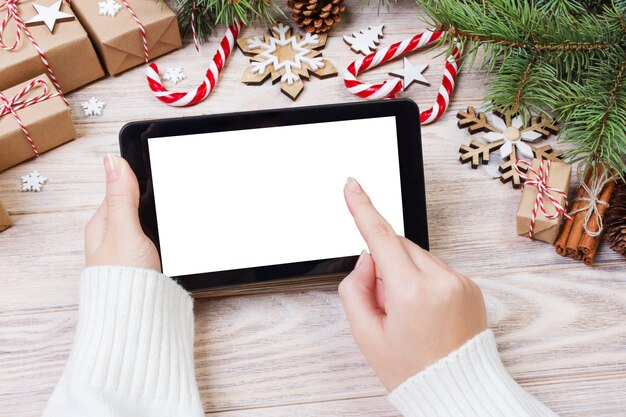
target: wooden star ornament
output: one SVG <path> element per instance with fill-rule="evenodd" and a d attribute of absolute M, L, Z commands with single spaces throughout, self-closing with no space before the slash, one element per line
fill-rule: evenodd
<path fill-rule="evenodd" d="M 273 84 L 281 82 L 281 91 L 293 100 L 296 100 L 304 88 L 303 80 L 308 80 L 311 73 L 321 79 L 337 76 L 337 70 L 329 61 L 321 56 L 321 50 L 326 45 L 327 35 L 306 33 L 293 35 L 290 27 L 282 22 L 270 27 L 269 35 L 237 39 L 237 44 L 244 54 L 250 56 L 251 63 L 245 71 L 241 81 L 250 85 L 260 85 L 270 77 Z"/>
<path fill-rule="evenodd" d="M 430 85 L 429 81 L 421 74 L 428 68 L 428 64 L 413 66 L 405 56 L 404 60 L 404 64 L 402 69 L 390 72 L 389 75 L 395 76 L 403 79 L 403 90 L 406 90 L 411 84 L 415 82 L 424 85 L 428 86 Z"/>
<path fill-rule="evenodd" d="M 37 12 L 37 15 L 25 22 L 26 26 L 45 25 L 52 34 L 57 22 L 61 22 L 70 21 L 75 19 L 74 15 L 62 12 L 60 11 L 64 0 L 59 0 L 50 6 L 43 6 L 37 3 L 31 3 Z"/>

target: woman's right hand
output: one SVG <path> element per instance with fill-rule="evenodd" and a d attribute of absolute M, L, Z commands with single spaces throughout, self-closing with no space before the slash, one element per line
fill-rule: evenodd
<path fill-rule="evenodd" d="M 389 392 L 412 376 L 460 347 L 468 340 L 487 328 L 485 305 L 480 289 L 471 280 L 460 275 L 431 254 L 405 238 L 397 236 L 393 229 L 374 207 L 368 196 L 356 180 L 350 178 L 344 188 L 346 202 L 360 232 L 367 244 L 371 255 L 364 251 L 361 255 L 353 272 L 340 283 L 339 292 L 355 341 Z"/>

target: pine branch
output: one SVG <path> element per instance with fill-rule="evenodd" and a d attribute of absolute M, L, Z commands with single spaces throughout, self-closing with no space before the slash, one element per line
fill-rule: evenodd
<path fill-rule="evenodd" d="M 603 163 L 626 177 L 626 82 L 624 78 L 624 62 L 626 54 L 626 25 L 625 21 L 626 1 L 546 0 L 422 0 L 422 4 L 430 16 L 432 26 L 447 32 L 442 42 L 452 49 L 454 39 L 460 41 L 465 65 L 473 66 L 475 58 L 481 49 L 484 57 L 479 66 L 491 74 L 486 99 L 490 108 L 522 113 L 525 119 L 534 114 L 550 113 L 564 121 L 565 141 L 576 145 L 564 155 L 571 161 L 582 160 L 586 163 Z"/>

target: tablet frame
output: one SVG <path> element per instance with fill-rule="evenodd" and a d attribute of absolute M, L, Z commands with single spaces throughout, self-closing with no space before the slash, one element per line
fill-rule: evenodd
<path fill-rule="evenodd" d="M 409 99 L 360 102 L 301 107 L 167 119 L 132 122 L 125 125 L 121 130 L 119 136 L 121 156 L 127 160 L 137 177 L 140 189 L 140 199 L 139 214 L 142 228 L 161 254 L 152 181 L 148 142 L 149 138 L 190 135 L 223 131 L 242 130 L 289 125 L 294 125 L 395 116 L 396 124 L 405 237 L 425 249 L 429 247 L 419 112 L 417 105 Z M 188 291 L 203 291 L 214 288 L 273 281 L 345 275 L 353 269 L 358 255 L 339 258 L 335 258 L 276 265 L 262 266 L 235 270 L 203 273 L 173 277 Z"/>

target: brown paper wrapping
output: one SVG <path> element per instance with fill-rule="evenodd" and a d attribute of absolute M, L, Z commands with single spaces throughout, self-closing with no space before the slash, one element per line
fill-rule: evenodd
<path fill-rule="evenodd" d="M 28 29 L 44 53 L 64 93 L 67 93 L 104 76 L 104 72 L 86 32 L 77 19 L 65 22 L 57 22 L 52 35 L 45 25 L 29 26 Z M 33 45 L 26 35 L 22 32 L 21 41 L 15 50 L 9 51 L 0 49 L 0 90 L 6 89 L 47 71 Z M 46 7 L 51 5 L 57 0 L 19 0 L 18 5 L 18 11 L 25 22 L 37 14 L 32 5 L 33 1 Z M 16 27 L 14 19 L 10 19 L 4 32 L 3 39 L 5 45 L 12 45 L 15 40 Z M 64 0 L 61 10 L 66 13 L 74 14 L 68 5 Z M 0 9 L 0 18 L 4 18 L 7 11 L 6 7 Z M 97 3 L 92 6 L 97 10 Z"/>
<path fill-rule="evenodd" d="M 18 115 L 26 127 L 39 152 L 42 153 L 77 137 L 76 132 L 70 114 L 70 110 L 61 97 L 54 97 L 17 111 Z M 9 114 L 0 118 L 0 172 L 10 167 L 35 156 L 33 151 L 28 141 L 13 115 Z M 2 92 L 9 100 L 27 85 L 32 80 L 28 80 L 23 83 Z M 55 88 L 47 75 L 43 74 L 33 78 L 45 80 L 50 92 L 56 92 Z M 35 97 L 40 93 L 40 87 L 25 95 L 24 99 Z"/>
<path fill-rule="evenodd" d="M 138 25 L 124 6 L 115 17 L 99 15 L 95 0 L 72 0 L 72 7 L 87 31 L 95 46 L 107 71 L 111 76 L 145 63 L 142 37 Z M 129 4 L 145 27 L 149 50 L 150 60 L 182 46 L 176 15 L 169 9 L 165 3 L 158 3 L 153 0 L 128 0 Z"/>
<path fill-rule="evenodd" d="M 530 221 L 532 216 L 532 212 L 537 196 L 537 188 L 533 186 L 526 186 L 523 190 L 516 217 L 517 227 L 517 234 L 521 236 L 527 236 L 529 232 Z M 539 209 L 536 218 L 533 239 L 551 243 L 555 242 L 559 232 L 563 217 L 562 215 L 555 219 L 547 219 Z M 562 191 L 567 195 L 569 191 L 569 187 L 571 174 L 571 166 L 566 163 L 552 162 L 547 182 L 547 185 Z M 555 209 L 551 201 L 544 194 L 544 206 L 548 214 L 554 213 Z M 540 163 L 540 159 L 532 159 L 532 168 L 538 172 Z M 561 195 L 557 193 L 552 194 L 563 207 L 565 198 Z M 535 175 L 529 170 L 529 178 L 534 179 Z"/>
<path fill-rule="evenodd" d="M 8 228 L 12 226 L 12 222 L 8 214 L 8 213 L 0 201 L 0 232 L 1 232 Z"/>

